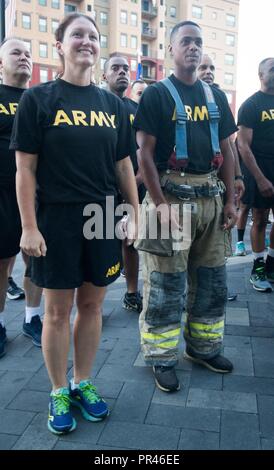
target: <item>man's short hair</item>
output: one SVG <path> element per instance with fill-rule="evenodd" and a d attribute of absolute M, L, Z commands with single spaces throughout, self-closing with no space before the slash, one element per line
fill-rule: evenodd
<path fill-rule="evenodd" d="M 131 89 L 133 89 L 133 87 L 137 84 L 146 84 L 146 83 L 145 81 L 141 79 L 136 79 L 138 80 L 133 81 L 131 85 Z"/>
<path fill-rule="evenodd" d="M 123 58 L 127 60 L 128 60 L 127 57 L 122 54 L 118 53 L 113 53 L 111 54 L 110 54 L 109 58 L 105 61 L 104 66 L 104 73 L 108 72 L 107 71 L 110 60 L 114 57 L 118 57 Z"/>
<path fill-rule="evenodd" d="M 274 60 L 274 58 L 273 57 L 269 57 L 264 59 L 260 62 L 258 70 L 259 74 L 262 73 L 265 65 L 269 60 Z"/>
<path fill-rule="evenodd" d="M 175 25 L 172 30 L 170 36 L 170 41 L 171 43 L 174 39 L 174 38 L 178 32 L 181 27 L 186 26 L 193 26 L 198 28 L 201 29 L 201 27 L 196 23 L 192 21 L 186 20 L 188 21 L 183 21 Z"/>

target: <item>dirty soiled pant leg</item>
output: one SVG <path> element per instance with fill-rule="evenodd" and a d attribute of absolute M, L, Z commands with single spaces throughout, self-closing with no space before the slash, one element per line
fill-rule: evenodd
<path fill-rule="evenodd" d="M 178 360 L 178 346 L 181 329 L 181 319 L 183 310 L 185 285 L 186 279 L 186 262 L 187 254 L 182 251 L 171 257 L 161 257 L 147 253 L 143 253 L 143 276 L 144 280 L 143 293 L 143 309 L 140 316 L 139 321 L 141 340 L 141 347 L 146 364 L 153 366 L 157 365 L 168 366 L 174 366 Z"/>
<path fill-rule="evenodd" d="M 199 358 L 212 358 L 219 354 L 222 346 L 224 327 L 225 307 L 227 296 L 226 278 L 225 257 L 225 233 L 221 227 L 222 223 L 223 206 L 221 196 L 210 198 L 204 198 L 199 200 L 199 216 L 195 238 L 192 243 L 189 255 L 188 266 L 188 277 L 187 316 L 184 331 L 184 337 L 189 351 L 195 356 Z"/>

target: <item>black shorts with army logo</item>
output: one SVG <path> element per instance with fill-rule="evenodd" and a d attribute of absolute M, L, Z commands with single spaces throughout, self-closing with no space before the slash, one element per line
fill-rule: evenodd
<path fill-rule="evenodd" d="M 38 227 L 45 240 L 47 248 L 46 256 L 37 258 L 31 256 L 29 268 L 29 272 L 32 282 L 41 287 L 51 289 L 71 289 L 80 287 L 85 282 L 90 282 L 96 286 L 101 287 L 106 286 L 114 281 L 119 277 L 122 263 L 121 242 L 115 236 L 111 238 L 106 238 L 106 221 L 104 204 L 100 203 L 99 215 L 100 221 L 94 217 L 94 211 L 88 216 L 84 216 L 83 212 L 87 204 L 83 203 L 77 204 L 39 204 L 37 211 L 37 217 Z M 90 238 L 95 229 L 94 220 L 96 223 L 97 237 Z M 114 227 L 120 218 L 115 218 Z"/>

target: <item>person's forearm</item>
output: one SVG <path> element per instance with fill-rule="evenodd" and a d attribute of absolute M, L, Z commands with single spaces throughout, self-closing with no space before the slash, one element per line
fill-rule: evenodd
<path fill-rule="evenodd" d="M 240 143 L 239 141 L 239 150 L 243 161 L 247 168 L 254 177 L 256 181 L 261 180 L 259 179 L 264 178 L 264 176 L 257 164 L 253 153 L 248 144 Z"/>
<path fill-rule="evenodd" d="M 235 143 L 231 137 L 230 140 L 230 144 L 234 158 L 235 164 L 235 176 L 241 176 L 242 174 L 239 159 L 238 152 Z"/>
<path fill-rule="evenodd" d="M 116 168 L 116 172 L 118 183 L 119 188 L 124 200 L 130 205 L 134 208 L 135 214 L 138 214 L 138 203 L 139 205 L 138 196 L 138 192 L 137 188 L 136 181 L 132 165 L 129 158 L 118 162 Z"/>
<path fill-rule="evenodd" d="M 224 158 L 223 164 L 220 170 L 219 175 L 220 178 L 224 183 L 226 187 L 225 200 L 226 203 L 234 203 L 234 195 L 235 197 L 234 190 L 235 166 L 234 157 L 229 143 L 226 147 L 222 149 L 222 153 Z"/>
<path fill-rule="evenodd" d="M 28 168 L 22 168 L 19 170 L 17 170 L 16 177 L 16 188 L 18 204 L 20 212 L 21 218 L 22 228 L 37 228 L 35 208 L 36 179 L 36 178 L 34 173 Z"/>
<path fill-rule="evenodd" d="M 159 176 L 157 169 L 154 163 L 153 158 L 150 154 L 146 149 L 140 149 L 138 153 L 138 160 L 139 166 L 144 184 L 152 199 L 156 207 L 161 204 L 166 204 L 167 202 L 162 191 L 160 183 Z"/>

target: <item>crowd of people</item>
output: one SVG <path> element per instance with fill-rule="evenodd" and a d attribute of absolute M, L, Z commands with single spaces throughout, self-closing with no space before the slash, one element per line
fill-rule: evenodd
<path fill-rule="evenodd" d="M 203 54 L 202 31 L 198 24 L 188 21 L 178 23 L 171 32 L 169 51 L 174 63 L 174 73 L 168 78 L 148 86 L 141 78 L 130 85 L 130 70 L 127 58 L 113 53 L 105 63 L 103 76 L 107 89 L 102 89 L 94 83 L 93 70 L 100 56 L 100 33 L 94 19 L 81 13 L 74 13 L 65 17 L 56 30 L 56 46 L 63 68 L 57 79 L 28 89 L 32 71 L 32 57 L 23 42 L 15 38 L 6 38 L 0 48 L 0 70 L 2 77 L 0 92 L 0 358 L 6 353 L 7 336 L 4 311 L 7 289 L 17 288 L 12 279 L 12 270 L 16 256 L 21 249 L 25 265 L 24 288 L 16 298 L 26 297 L 26 309 L 22 329 L 42 351 L 52 388 L 49 401 L 48 429 L 55 434 L 69 433 L 77 427 L 71 406 L 79 407 L 84 418 L 90 421 L 100 421 L 110 414 L 108 406 L 93 384 L 90 376 L 100 339 L 102 323 L 101 311 L 107 287 L 124 272 L 127 288 L 123 301 L 124 308 L 139 313 L 141 347 L 145 362 L 152 369 L 157 387 L 167 393 L 181 389 L 176 370 L 178 358 L 182 311 L 187 311 L 183 333 L 186 345 L 185 358 L 218 373 L 230 373 L 234 366 L 222 353 L 226 301 L 236 296 L 227 293 L 225 259 L 231 255 L 231 230 L 238 218 L 236 256 L 245 254 L 242 244 L 248 211 L 252 211 L 251 243 L 254 260 L 250 281 L 258 292 L 272 292 L 271 284 L 274 280 L 274 227 L 270 233 L 270 244 L 265 261 L 265 232 L 270 210 L 274 208 L 274 58 L 263 59 L 259 66 L 260 90 L 242 104 L 236 125 L 225 94 L 215 82 L 215 66 L 210 57 Z M 94 206 L 99 207 L 103 222 L 101 237 L 87 237 L 84 228 Z M 73 326 L 73 376 L 69 383 L 66 375 L 70 336 L 70 316 L 75 301 L 77 310 Z M 174 240 L 174 226 L 180 235 L 187 221 L 184 205 L 190 205 L 189 221 L 191 226 L 189 243 L 182 248 Z M 114 200 L 113 225 L 123 224 L 123 236 L 108 237 L 109 207 L 107 201 Z M 156 237 L 139 235 L 147 231 L 147 221 L 153 211 L 156 215 Z M 142 252 L 143 296 L 138 287 L 139 259 Z M 46 300 L 42 323 L 40 306 L 42 291 Z M 169 236 L 164 241 L 160 235 L 164 226 Z M 118 216 L 115 211 L 119 205 L 125 209 Z"/>

